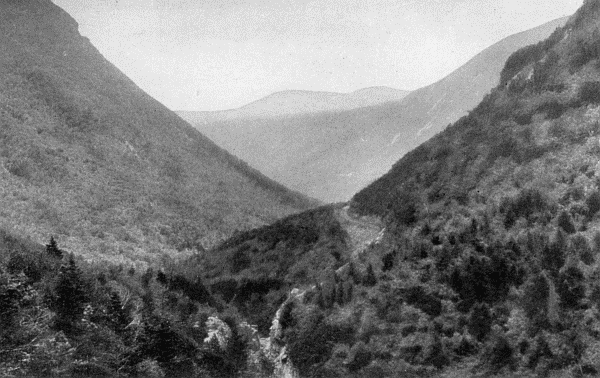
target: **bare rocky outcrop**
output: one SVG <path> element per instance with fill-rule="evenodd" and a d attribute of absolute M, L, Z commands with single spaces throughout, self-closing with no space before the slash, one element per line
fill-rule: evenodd
<path fill-rule="evenodd" d="M 283 339 L 283 328 L 281 323 L 281 319 L 284 313 L 285 308 L 292 302 L 302 303 L 306 292 L 298 289 L 293 289 L 290 293 L 287 299 L 279 308 L 274 317 L 268 338 L 264 338 L 260 340 L 265 355 L 273 364 L 273 378 L 300 378 L 299 373 L 295 367 L 287 352 L 287 348 Z"/>
<path fill-rule="evenodd" d="M 209 317 L 205 323 L 208 336 L 204 340 L 204 344 L 214 343 L 216 342 L 221 350 L 221 351 L 225 351 L 230 340 L 232 335 L 232 332 L 230 328 L 225 322 L 220 319 L 216 317 Z"/>

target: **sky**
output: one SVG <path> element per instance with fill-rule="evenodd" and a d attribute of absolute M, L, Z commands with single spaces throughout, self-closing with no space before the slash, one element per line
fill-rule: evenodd
<path fill-rule="evenodd" d="M 440 80 L 481 51 L 503 38 L 575 12 L 584 0 L 226 0 L 52 0 L 78 21 L 80 33 L 89 38 L 102 54 L 144 90 L 172 110 L 218 110 L 236 108 L 278 91 L 289 90 L 304 90 L 346 92 L 373 86 L 386 86 L 399 89 L 414 90 Z"/>

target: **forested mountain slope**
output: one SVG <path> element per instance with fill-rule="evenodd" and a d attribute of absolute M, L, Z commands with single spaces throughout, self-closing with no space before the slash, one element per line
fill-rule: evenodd
<path fill-rule="evenodd" d="M 276 183 L 223 150 L 145 93 L 100 55 L 87 39 L 79 35 L 77 22 L 49 0 L 4 1 L 0 6 L 0 225 L 45 241 L 50 234 L 57 235 L 70 248 L 92 256 L 100 254 L 115 260 L 135 260 L 161 252 L 209 245 L 239 229 L 259 226 L 291 213 L 311 207 L 315 202 Z"/>
<path fill-rule="evenodd" d="M 270 313 L 278 320 L 279 345 L 285 345 L 288 360 L 302 377 L 487 376 L 510 377 L 549 376 L 597 376 L 600 372 L 600 285 L 600 164 L 600 0 L 586 1 L 580 10 L 546 40 L 515 52 L 502 69 L 500 84 L 469 114 L 398 161 L 388 173 L 354 196 L 349 208 L 329 207 L 291 217 L 278 223 L 240 235 L 220 245 L 217 265 L 204 260 L 197 267 L 214 267 L 203 272 L 215 293 L 226 293 L 233 288 L 244 288 L 244 296 L 222 296 L 257 324 Z M 353 250 L 350 228 L 362 224 L 364 236 L 376 228 L 380 218 L 382 231 L 366 246 Z M 313 269 L 304 268 L 309 260 Z"/>
<path fill-rule="evenodd" d="M 354 194 L 385 173 L 401 156 L 440 131 L 474 107 L 498 82 L 503 65 L 509 55 L 520 48 L 548 37 L 557 28 L 567 21 L 563 18 L 509 37 L 486 49 L 457 70 L 438 82 L 412 92 L 400 101 L 352 110 L 299 115 L 287 117 L 263 117 L 241 118 L 216 122 L 195 122 L 193 118 L 185 118 L 222 147 L 256 167 L 268 176 L 294 189 L 328 202 L 346 201 Z"/>

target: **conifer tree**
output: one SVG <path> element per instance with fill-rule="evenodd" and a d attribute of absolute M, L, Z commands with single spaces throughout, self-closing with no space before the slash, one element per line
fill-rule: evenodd
<path fill-rule="evenodd" d="M 540 329 L 545 328 L 549 325 L 548 316 L 548 299 L 550 295 L 550 287 L 547 276 L 544 272 L 541 272 L 532 277 L 525 285 L 524 292 L 523 305 L 526 315 L 532 325 L 531 333 L 534 334 Z"/>
<path fill-rule="evenodd" d="M 371 264 L 368 264 L 366 275 L 362 283 L 366 286 L 373 286 L 377 284 L 377 279 L 374 272 L 373 268 Z"/>
<path fill-rule="evenodd" d="M 110 302 L 107 309 L 112 328 L 118 333 L 123 331 L 128 324 L 130 320 L 129 315 L 122 305 L 121 298 L 118 293 L 113 291 L 110 295 Z"/>
<path fill-rule="evenodd" d="M 473 308 L 469 318 L 469 323 L 468 325 L 469 331 L 477 340 L 481 341 L 487 336 L 491 329 L 492 323 L 492 317 L 491 312 L 489 306 L 485 303 L 478 303 L 473 306 Z"/>
<path fill-rule="evenodd" d="M 46 252 L 51 256 L 58 258 L 62 258 L 63 256 L 63 251 L 58 248 L 57 243 L 53 236 L 51 236 L 50 242 L 46 246 Z"/>
<path fill-rule="evenodd" d="M 563 231 L 559 229 L 556 233 L 554 239 L 550 245 L 545 248 L 544 247 L 541 263 L 543 269 L 547 269 L 549 271 L 553 274 L 556 275 L 562 266 L 564 265 L 566 253 L 568 248 L 568 241 Z"/>
<path fill-rule="evenodd" d="M 563 210 L 559 215 L 557 221 L 558 226 L 563 229 L 566 233 L 571 234 L 575 233 L 576 231 L 575 226 L 570 215 L 567 211 Z"/>
<path fill-rule="evenodd" d="M 87 295 L 83 281 L 81 276 L 81 272 L 75 263 L 73 256 L 71 255 L 68 262 L 60 267 L 58 281 L 54 290 L 54 296 L 51 305 L 51 309 L 56 312 L 55 324 L 56 328 L 68 332 L 72 331 L 76 325 L 77 321 L 82 318 L 87 300 Z"/>
<path fill-rule="evenodd" d="M 558 281 L 557 290 L 560 297 L 560 302 L 562 308 L 569 309 L 573 309 L 578 307 L 581 301 L 585 296 L 585 278 L 581 270 L 577 266 L 573 266 L 566 269 L 560 273 Z"/>

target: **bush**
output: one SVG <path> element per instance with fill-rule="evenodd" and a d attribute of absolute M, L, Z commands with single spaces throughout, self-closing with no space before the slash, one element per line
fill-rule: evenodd
<path fill-rule="evenodd" d="M 586 199 L 586 204 L 588 208 L 588 215 L 590 218 L 594 216 L 599 210 L 600 212 L 600 192 L 597 190 L 595 190 L 589 194 Z"/>
<path fill-rule="evenodd" d="M 600 34 L 598 30 L 595 30 L 590 36 L 577 42 L 574 49 L 571 53 L 571 66 L 573 70 L 579 69 L 580 68 L 589 62 L 600 57 Z"/>
<path fill-rule="evenodd" d="M 309 376 L 314 369 L 328 360 L 332 348 L 331 341 L 333 340 L 328 340 L 327 330 L 324 313 L 317 307 L 312 306 L 301 312 L 299 311 L 294 311 L 294 326 L 287 329 L 285 333 L 285 338 L 290 358 L 299 371 L 304 376 Z"/>
<path fill-rule="evenodd" d="M 537 109 L 536 111 L 546 113 L 546 117 L 552 120 L 559 118 L 569 109 L 569 106 L 561 103 L 556 100 L 552 100 L 541 105 Z"/>
<path fill-rule="evenodd" d="M 551 243 L 543 248 L 541 259 L 541 264 L 542 268 L 547 270 L 555 275 L 561 269 L 564 264 L 568 247 L 568 243 L 567 238 L 563 231 L 558 229 Z"/>
<path fill-rule="evenodd" d="M 369 264 L 367 268 L 365 276 L 362 281 L 362 284 L 369 287 L 375 286 L 377 283 L 377 278 L 374 272 L 373 268 L 371 264 Z"/>
<path fill-rule="evenodd" d="M 579 98 L 582 103 L 587 104 L 595 104 L 600 103 L 600 81 L 595 81 L 591 82 L 586 82 L 581 85 L 579 92 Z"/>
<path fill-rule="evenodd" d="M 566 269 L 560 273 L 557 286 L 557 291 L 560 297 L 560 302 L 562 308 L 569 309 L 574 309 L 579 307 L 581 301 L 585 296 L 585 277 L 579 268 L 574 266 Z"/>
<path fill-rule="evenodd" d="M 524 217 L 528 219 L 534 215 L 550 209 L 550 205 L 544 195 L 538 189 L 522 189 L 516 197 L 512 198 L 504 198 L 500 205 L 500 212 L 505 215 L 505 226 L 510 228 L 519 217 Z"/>
<path fill-rule="evenodd" d="M 490 366 L 490 367 L 493 372 L 497 372 L 506 366 L 508 366 L 512 368 L 515 362 L 513 356 L 513 351 L 507 339 L 502 335 L 497 335 L 488 347 L 484 353 L 484 357 Z"/>
<path fill-rule="evenodd" d="M 134 366 L 145 360 L 155 360 L 168 376 L 179 376 L 185 370 L 187 363 L 194 357 L 195 349 L 188 339 L 175 330 L 173 326 L 169 320 L 153 315 L 151 315 L 143 319 L 142 328 L 135 336 L 135 349 L 128 354 L 125 359 L 125 363 L 130 366 Z"/>
<path fill-rule="evenodd" d="M 559 215 L 557 220 L 557 224 L 559 228 L 560 228 L 565 232 L 569 234 L 574 234 L 576 231 L 576 229 L 570 214 L 565 210 L 563 210 Z"/>
<path fill-rule="evenodd" d="M 373 357 L 371 353 L 363 342 L 359 341 L 352 347 L 349 353 L 348 357 L 344 363 L 350 372 L 355 372 L 367 366 L 371 361 Z"/>
<path fill-rule="evenodd" d="M 479 341 L 483 341 L 489 333 L 491 329 L 492 323 L 492 317 L 490 309 L 488 305 L 484 303 L 477 303 L 472 309 L 469 319 L 468 325 L 469 333 L 473 336 Z"/>
<path fill-rule="evenodd" d="M 426 292 L 422 286 L 414 286 L 406 290 L 406 303 L 415 307 L 422 311 L 428 315 L 435 317 L 439 316 L 442 312 L 442 305 L 441 300 L 434 295 Z"/>
<path fill-rule="evenodd" d="M 411 194 L 406 192 L 400 192 L 392 202 L 390 209 L 393 219 L 401 225 L 409 226 L 416 222 L 418 209 L 416 204 L 418 203 L 418 198 Z"/>
<path fill-rule="evenodd" d="M 582 262 L 587 265 L 593 264 L 595 258 L 592 250 L 586 238 L 580 234 L 576 234 L 571 239 L 571 249 L 574 254 L 579 257 Z"/>
<path fill-rule="evenodd" d="M 563 33 L 561 28 L 559 28 L 554 31 L 550 37 L 545 40 L 533 45 L 526 46 L 515 52 L 508 58 L 501 73 L 500 84 L 505 85 L 519 72 L 528 65 L 533 63 L 541 59 L 547 51 L 548 51 L 559 42 L 562 38 Z"/>
<path fill-rule="evenodd" d="M 540 329 L 549 327 L 548 314 L 548 300 L 550 293 L 550 286 L 547 277 L 542 273 L 538 273 L 529 280 L 525 285 L 523 299 L 523 309 L 532 326 L 531 334 L 535 334 Z"/>

